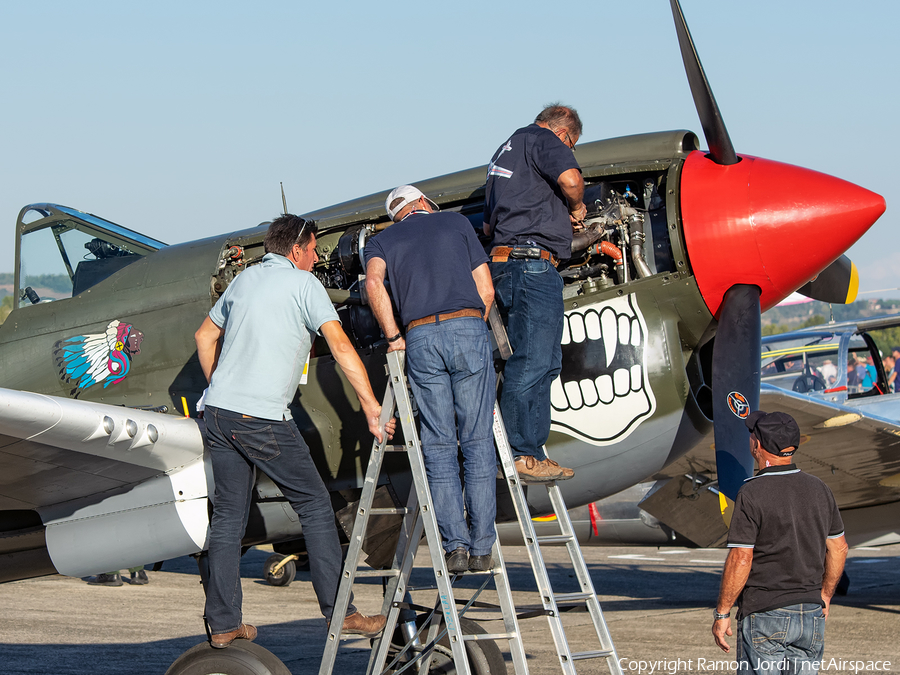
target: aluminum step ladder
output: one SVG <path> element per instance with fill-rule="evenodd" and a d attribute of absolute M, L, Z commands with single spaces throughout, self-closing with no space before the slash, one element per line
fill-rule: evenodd
<path fill-rule="evenodd" d="M 548 620 L 562 671 L 566 675 L 576 675 L 575 661 L 605 658 L 611 675 L 622 675 L 619 659 L 610 635 L 562 495 L 556 482 L 544 484 L 560 529 L 560 534 L 540 537 L 536 535 L 521 481 L 514 466 L 514 461 L 498 403 L 494 408 L 493 431 L 504 477 L 507 483 L 538 588 L 543 608 Z M 591 617 L 600 648 L 588 651 L 572 652 L 565 633 L 558 603 L 583 603 Z M 581 590 L 575 593 L 554 593 L 540 548 L 540 544 L 565 544 L 571 564 Z M 491 309 L 488 320 L 501 357 L 505 361 L 512 355 L 512 349 L 496 304 Z M 531 484 L 536 489 L 541 484 Z"/>
<path fill-rule="evenodd" d="M 532 488 L 546 487 L 561 533 L 537 537 L 520 479 L 514 465 L 511 451 L 498 406 L 495 406 L 493 428 L 503 471 L 514 505 L 544 611 L 549 623 L 562 672 L 567 675 L 576 675 L 575 661 L 605 658 L 609 672 L 613 675 L 622 675 L 622 669 L 598 600 L 560 489 L 556 482 L 541 484 L 530 484 Z M 573 652 L 565 634 L 559 603 L 583 603 L 591 618 L 600 648 L 592 650 Z M 541 544 L 565 544 L 571 565 L 580 587 L 580 592 L 558 593 L 553 590 L 541 550 Z"/>
<path fill-rule="evenodd" d="M 383 401 L 380 425 L 384 425 L 397 409 L 406 445 L 396 447 L 375 441 L 369 462 L 333 614 L 319 671 L 320 675 L 331 675 L 342 635 L 341 630 L 348 607 L 354 580 L 358 577 L 383 577 L 388 579 L 382 614 L 388 615 L 384 632 L 375 640 L 367 671 L 368 675 L 377 675 L 386 671 L 427 673 L 429 661 L 435 646 L 445 634 L 448 638 L 457 675 L 471 675 L 465 645 L 470 640 L 508 640 L 516 675 L 528 675 L 527 663 L 499 540 L 492 548 L 493 569 L 485 573 L 473 573 L 486 576 L 485 585 L 493 579 L 502 612 L 504 629 L 503 633 L 464 635 L 458 618 L 474 603 L 474 597 L 459 612 L 452 588 L 453 575 L 448 573 L 429 488 L 404 370 L 404 351 L 387 353 L 388 383 Z M 425 640 L 420 636 L 425 627 L 406 637 L 410 639 L 402 652 L 386 665 L 393 635 L 408 589 L 408 582 L 423 530 L 426 537 L 436 580 L 438 603 Z M 393 564 L 389 570 L 357 570 L 369 518 L 374 515 L 403 515 L 403 520 Z M 407 452 L 414 484 L 404 508 L 373 508 L 372 503 L 377 486 L 385 453 L 392 451 Z"/>

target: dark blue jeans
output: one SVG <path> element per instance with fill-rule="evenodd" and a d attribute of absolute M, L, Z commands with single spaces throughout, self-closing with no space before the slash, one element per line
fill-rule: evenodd
<path fill-rule="evenodd" d="M 497 463 L 495 457 L 492 429 L 496 376 L 493 368 L 491 346 L 485 322 L 479 318 L 465 317 L 413 328 L 406 337 L 408 379 L 420 411 L 421 440 L 427 476 L 443 547 L 448 553 L 461 546 L 474 555 L 489 555 L 495 539 L 496 491 Z M 462 452 L 465 477 L 465 505 L 469 520 L 468 527 L 465 518 L 457 448 Z"/>
<path fill-rule="evenodd" d="M 506 319 L 508 335 L 513 354 L 506 364 L 500 406 L 514 456 L 532 455 L 539 460 L 547 459 L 543 447 L 549 436 L 551 419 L 550 386 L 561 370 L 562 357 L 561 344 L 563 325 L 563 281 L 556 269 L 547 260 L 511 259 L 504 263 L 489 263 L 495 288 L 495 300 L 501 313 Z"/>
<path fill-rule="evenodd" d="M 205 444 L 211 456 L 215 485 L 215 495 L 208 552 L 209 572 L 205 613 L 211 632 L 221 633 L 233 631 L 242 623 L 242 589 L 239 569 L 241 542 L 247 523 L 256 467 L 270 477 L 284 494 L 299 517 L 308 552 L 313 586 L 323 615 L 330 620 L 336 597 L 342 565 L 342 553 L 330 497 L 294 421 L 273 421 L 245 417 L 239 413 L 208 406 L 205 411 L 206 431 Z M 356 610 L 351 605 L 348 614 Z"/>
<path fill-rule="evenodd" d="M 819 604 L 803 603 L 765 612 L 754 613 L 744 617 L 738 625 L 737 650 L 737 659 L 740 664 L 738 673 L 764 673 L 768 675 L 775 673 L 803 675 L 814 675 L 819 672 L 812 662 L 821 662 L 823 656 L 825 620 L 823 609 Z"/>

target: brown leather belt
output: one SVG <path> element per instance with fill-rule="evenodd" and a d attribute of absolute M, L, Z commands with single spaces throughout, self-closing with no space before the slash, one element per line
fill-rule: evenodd
<path fill-rule="evenodd" d="M 416 327 L 456 318 L 469 317 L 476 317 L 483 320 L 483 314 L 481 310 L 473 309 L 462 309 L 457 311 L 448 313 L 431 315 L 412 321 L 407 327 L 407 332 Z"/>
<path fill-rule="evenodd" d="M 538 247 L 515 247 L 497 246 L 492 249 L 490 254 L 491 258 L 491 262 L 507 262 L 509 258 L 520 259 L 541 259 L 548 260 L 555 268 L 558 264 L 558 260 L 550 252 Z"/>

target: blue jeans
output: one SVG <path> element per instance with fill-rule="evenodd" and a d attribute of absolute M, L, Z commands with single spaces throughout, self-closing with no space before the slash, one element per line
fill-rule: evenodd
<path fill-rule="evenodd" d="M 500 406 L 513 454 L 517 457 L 530 455 L 541 461 L 547 458 L 543 448 L 549 436 L 551 419 L 550 388 L 553 381 L 560 374 L 562 359 L 561 343 L 563 327 L 563 281 L 556 269 L 547 260 L 511 259 L 503 263 L 489 263 L 495 288 L 495 300 L 501 313 L 506 319 L 508 335 L 513 354 L 506 364 Z"/>
<path fill-rule="evenodd" d="M 492 359 L 492 351 L 485 322 L 479 318 L 463 317 L 413 328 L 406 337 L 408 379 L 420 413 L 421 441 L 428 480 L 444 550 L 450 552 L 462 546 L 473 555 L 488 555 L 496 538 L 495 526 L 497 466 L 494 449 L 492 427 L 496 380 Z M 457 447 L 462 451 L 465 476 L 465 507 L 470 521 L 466 526 Z"/>
<path fill-rule="evenodd" d="M 819 604 L 805 603 L 748 615 L 738 624 L 737 657 L 739 664 L 738 673 L 763 673 L 770 675 L 777 673 L 804 675 L 815 675 L 819 670 L 811 664 L 821 661 L 823 656 L 825 620 L 823 609 Z"/>
<path fill-rule="evenodd" d="M 273 421 L 247 417 L 235 412 L 208 406 L 205 411 L 206 430 L 205 443 L 211 457 L 215 484 L 215 498 L 210 530 L 208 556 L 209 570 L 205 614 L 211 633 L 224 633 L 237 629 L 242 621 L 242 590 L 239 570 L 242 538 L 247 524 L 256 467 L 272 479 L 284 494 L 299 517 L 309 556 L 312 583 L 323 615 L 330 620 L 336 597 L 342 566 L 342 553 L 330 497 L 294 421 Z M 355 612 L 351 604 L 347 614 Z"/>

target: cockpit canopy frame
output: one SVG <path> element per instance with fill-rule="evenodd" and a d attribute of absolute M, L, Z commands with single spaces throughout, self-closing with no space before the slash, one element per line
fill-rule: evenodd
<path fill-rule="evenodd" d="M 20 211 L 17 221 L 15 247 L 14 308 L 44 301 L 77 295 L 143 256 L 165 247 L 164 243 L 94 215 L 56 204 L 42 203 L 28 205 Z M 39 279 L 53 286 L 49 294 L 42 299 L 31 285 Z M 35 262 L 41 270 L 52 269 L 57 273 L 29 274 L 29 269 Z"/>

